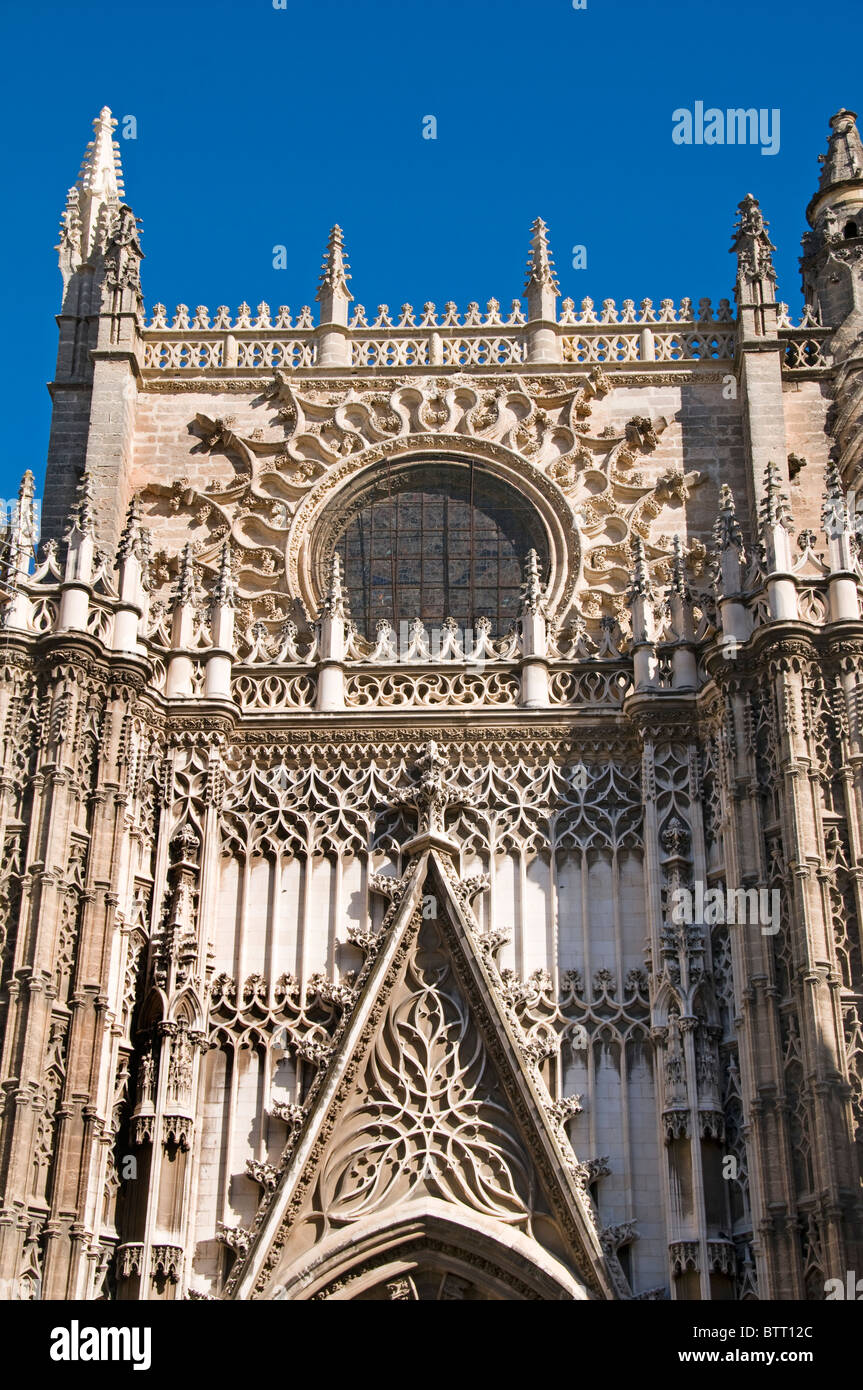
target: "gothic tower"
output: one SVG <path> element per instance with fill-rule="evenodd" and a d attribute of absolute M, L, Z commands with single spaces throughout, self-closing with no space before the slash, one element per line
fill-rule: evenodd
<path fill-rule="evenodd" d="M 313 309 L 143 307 L 139 225 L 124 197 L 112 114 L 104 108 L 62 221 L 63 292 L 42 540 L 37 544 L 31 474 L 2 547 L 0 694 L 0 1293 L 7 1297 L 153 1299 L 814 1299 L 861 1262 L 863 1115 L 861 568 L 858 534 L 863 157 L 853 112 L 837 113 L 804 247 L 805 314 L 794 324 L 779 294 L 768 225 L 755 196 L 743 197 L 734 231 L 735 301 L 575 302 L 562 294 L 544 221 L 533 222 L 523 298 L 369 314 L 357 300 L 342 228 L 330 231 Z"/>

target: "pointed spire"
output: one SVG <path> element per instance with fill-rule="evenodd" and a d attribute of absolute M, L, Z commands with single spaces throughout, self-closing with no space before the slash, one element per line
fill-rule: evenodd
<path fill-rule="evenodd" d="M 776 276 L 771 255 L 775 249 L 767 233 L 768 224 L 764 218 L 758 200 L 749 192 L 738 206 L 738 220 L 735 226 L 731 251 L 736 253 L 738 258 L 738 282 L 741 276 L 749 280 L 765 278 L 775 282 Z"/>
<path fill-rule="evenodd" d="M 349 617 L 349 603 L 344 588 L 339 554 L 335 550 L 330 563 L 328 584 L 315 630 L 317 651 L 321 664 L 317 696 L 317 709 L 322 710 L 343 709 L 345 704 L 345 681 L 342 663 L 345 659 Z"/>
<path fill-rule="evenodd" d="M 61 231 L 61 258 L 64 238 L 73 235 L 76 222 L 81 255 L 85 260 L 89 258 L 107 227 L 109 219 L 108 214 L 119 207 L 124 195 L 124 187 L 118 142 L 112 138 L 117 122 L 106 105 L 93 122 L 94 135 L 86 149 L 74 190 L 70 191 Z"/>
<path fill-rule="evenodd" d="M 139 625 L 143 623 L 149 610 L 148 594 L 151 580 L 151 539 L 149 530 L 143 523 L 139 498 L 135 495 L 130 502 L 124 527 L 118 543 L 114 566 L 118 573 L 118 592 L 120 603 L 116 612 L 112 640 L 113 650 L 131 652 L 136 651 L 139 637 Z"/>
<path fill-rule="evenodd" d="M 34 506 L 35 488 L 35 480 L 32 471 L 27 469 L 22 477 L 18 492 L 16 518 L 17 524 L 22 531 L 26 529 L 31 544 L 35 543 L 36 535 L 36 527 Z"/>
<path fill-rule="evenodd" d="M 685 564 L 682 549 L 681 540 L 679 534 L 675 533 L 673 540 L 673 547 L 671 581 L 670 587 L 672 592 L 685 601 L 689 596 L 689 589 L 685 573 Z"/>
<path fill-rule="evenodd" d="M 720 486 L 719 499 L 719 511 L 713 527 L 713 537 L 716 549 L 720 554 L 731 547 L 736 547 L 739 551 L 743 551 L 743 537 L 737 518 L 733 494 L 730 487 L 726 482 Z"/>
<path fill-rule="evenodd" d="M 344 590 L 340 556 L 336 550 L 331 560 L 329 582 L 321 612 L 321 617 L 345 619 L 349 617 L 349 608 L 348 597 Z"/>
<path fill-rule="evenodd" d="M 93 123 L 94 137 L 87 146 L 78 177 L 78 186 L 82 191 L 99 196 L 106 200 L 113 199 L 119 201 L 124 193 L 123 180 L 118 141 L 113 140 L 113 131 L 117 124 L 109 107 L 104 106 Z"/>
<path fill-rule="evenodd" d="M 824 501 L 821 513 L 825 531 L 829 538 L 845 533 L 849 527 L 848 509 L 838 470 L 834 461 L 830 461 L 825 471 L 825 486 Z"/>
<path fill-rule="evenodd" d="M 525 285 L 525 294 L 529 295 L 532 287 L 545 287 L 551 290 L 556 298 L 559 294 L 559 287 L 554 268 L 554 263 L 550 251 L 547 226 L 542 218 L 537 218 L 531 228 L 531 250 L 527 263 L 527 279 Z"/>
<path fill-rule="evenodd" d="M 322 302 L 328 294 L 333 296 L 340 295 L 350 302 L 353 298 L 348 289 L 347 281 L 352 278 L 344 247 L 344 239 L 341 227 L 337 223 L 330 231 L 327 243 L 327 248 L 322 262 L 319 286 L 316 299 Z"/>
<path fill-rule="evenodd" d="M 75 500 L 69 516 L 65 539 L 69 540 L 75 530 L 83 536 L 93 537 L 95 533 L 95 507 L 93 493 L 92 480 L 86 467 L 78 483 Z"/>
<path fill-rule="evenodd" d="M 636 533 L 632 540 L 633 569 L 631 582 L 627 597 L 632 613 L 632 642 L 634 683 L 636 690 L 648 688 L 654 684 L 656 669 L 655 632 L 655 618 L 653 604 L 653 591 L 642 537 Z"/>
<path fill-rule="evenodd" d="M 193 556 L 191 542 L 187 542 L 182 552 L 177 580 L 173 591 L 172 598 L 174 606 L 189 606 L 194 602 L 195 584 Z"/>
<path fill-rule="evenodd" d="M 790 544 L 792 521 L 787 495 L 782 491 L 782 476 L 778 465 L 772 461 L 767 464 L 764 480 L 764 492 L 760 507 L 761 533 L 761 556 L 765 573 L 769 612 L 772 619 L 783 620 L 795 620 L 799 615 L 797 588 L 793 575 L 793 561 Z"/>
<path fill-rule="evenodd" d="M 120 537 L 115 564 L 115 568 L 134 555 L 145 569 L 151 553 L 151 539 L 149 530 L 143 524 L 139 497 L 134 495 L 128 509 L 125 525 Z"/>
<path fill-rule="evenodd" d="M 787 495 L 781 489 L 781 477 L 778 465 L 771 460 L 766 467 L 764 482 L 765 492 L 760 509 L 762 525 L 769 528 L 782 527 L 787 531 L 791 531 L 792 523 L 790 507 Z"/>
<path fill-rule="evenodd" d="M 535 549 L 531 549 L 527 554 L 524 567 L 524 575 L 521 588 L 520 609 L 520 614 L 545 614 L 545 598 L 541 581 L 541 570 L 539 558 Z"/>
<path fill-rule="evenodd" d="M 231 699 L 231 675 L 232 659 L 235 654 L 234 633 L 236 590 L 232 569 L 230 540 L 226 537 L 221 548 L 218 571 L 212 594 L 210 609 L 210 635 L 214 650 L 207 660 L 205 675 L 205 693 L 208 697 Z"/>
<path fill-rule="evenodd" d="M 213 593 L 214 604 L 223 607 L 234 607 L 236 598 L 236 588 L 231 565 L 231 552 L 229 542 L 226 538 L 222 546 L 218 571 Z"/>
<path fill-rule="evenodd" d="M 34 500 L 35 482 L 33 473 L 29 469 L 24 472 L 18 492 L 17 502 L 11 524 L 4 528 L 4 550 L 2 579 L 13 584 L 28 574 L 30 558 L 34 555 L 38 537 L 38 530 Z"/>
<path fill-rule="evenodd" d="M 648 570 L 643 540 L 637 533 L 632 540 L 633 568 L 633 575 L 629 593 L 630 601 L 637 596 L 652 597 L 652 587 Z"/>
<path fill-rule="evenodd" d="M 95 510 L 91 476 L 86 466 L 78 482 L 75 500 L 70 512 L 64 536 L 66 547 L 63 588 L 58 621 L 59 630 L 85 631 L 89 604 L 89 588 L 97 565 Z"/>
<path fill-rule="evenodd" d="M 693 615 L 690 590 L 685 576 L 685 562 L 679 533 L 673 536 L 673 549 L 670 588 L 668 601 L 672 635 L 676 643 L 672 653 L 672 684 L 675 689 L 693 689 L 698 686 L 697 671 L 693 647 L 694 637 Z"/>
<path fill-rule="evenodd" d="M 34 498 L 34 476 L 28 469 L 23 476 L 13 517 L 10 522 L 0 527 L 0 597 L 4 604 L 2 623 L 6 628 L 29 629 L 32 610 L 31 602 L 20 582 L 26 579 L 38 540 L 38 528 Z"/>
<path fill-rule="evenodd" d="M 854 558 L 853 518 L 836 463 L 830 460 L 825 471 L 825 491 L 822 515 L 824 530 L 828 540 L 830 575 L 828 582 L 830 621 L 859 620 L 860 608 Z"/>
<path fill-rule="evenodd" d="M 82 228 L 80 210 L 80 193 L 76 186 L 68 190 L 65 209 L 61 218 L 59 243 L 56 248 L 60 253 L 60 264 L 63 271 L 73 270 L 80 264 L 82 244 Z"/>
<path fill-rule="evenodd" d="M 524 291 L 527 297 L 528 311 L 527 349 L 526 361 L 530 363 L 554 363 L 562 361 L 562 348 L 556 326 L 556 300 L 560 293 L 548 242 L 547 228 L 542 218 L 537 218 L 532 227 L 531 251 L 527 264 L 527 278 Z"/>

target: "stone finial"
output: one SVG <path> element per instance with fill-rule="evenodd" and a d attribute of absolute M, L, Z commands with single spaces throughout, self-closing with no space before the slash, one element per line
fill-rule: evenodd
<path fill-rule="evenodd" d="M 521 674 L 521 704 L 528 707 L 546 707 L 548 703 L 548 670 L 545 660 L 548 654 L 548 630 L 546 596 L 542 587 L 540 561 L 535 549 L 531 549 L 526 556 L 520 601 L 517 627 L 520 651 L 524 659 Z"/>
<path fill-rule="evenodd" d="M 172 654 L 169 660 L 165 690 L 169 697 L 191 695 L 194 663 L 190 650 L 194 645 L 196 633 L 196 615 L 195 610 L 196 588 L 192 544 L 188 541 L 181 552 L 178 576 L 171 597 L 171 642 Z"/>
<path fill-rule="evenodd" d="M 320 325 L 318 335 L 318 364 L 322 367 L 350 366 L 351 348 L 348 330 L 348 311 L 352 296 L 347 287 L 347 280 L 351 278 L 345 253 L 341 228 L 337 225 L 331 229 L 321 270 L 320 283 L 316 298 L 320 305 Z M 297 327 L 312 327 L 310 311 L 304 310 L 297 322 Z M 308 312 L 308 324 L 302 316 Z"/>
<path fill-rule="evenodd" d="M 118 142 L 113 139 L 113 131 L 117 124 L 109 107 L 104 106 L 93 122 L 94 138 L 87 146 L 78 177 L 78 186 L 85 192 L 119 200 L 123 195 L 124 189 Z"/>
<path fill-rule="evenodd" d="M 742 582 L 742 567 L 745 557 L 742 532 L 738 522 L 733 494 L 728 484 L 721 484 L 719 495 L 719 511 L 713 527 L 714 556 L 711 565 L 711 578 L 719 606 L 722 651 L 728 660 L 735 659 L 740 646 L 747 640 L 751 632 L 751 620 L 747 609 L 739 599 Z"/>
<path fill-rule="evenodd" d="M 738 217 L 731 250 L 737 256 L 737 270 L 735 284 L 735 296 L 737 307 L 738 339 L 742 342 L 761 340 L 776 341 L 778 336 L 778 314 L 776 276 L 772 256 L 774 248 L 767 234 L 767 224 L 761 212 L 758 201 L 748 193 L 738 206 Z"/>
<path fill-rule="evenodd" d="M 68 190 L 65 208 L 61 218 L 59 243 L 56 248 L 60 254 L 60 264 L 63 271 L 74 270 L 80 262 L 82 246 L 82 227 L 80 211 L 80 193 L 76 186 Z"/>
<path fill-rule="evenodd" d="M 61 240 L 61 267 L 63 254 L 63 235 L 76 237 L 81 257 L 87 261 L 106 229 L 108 212 L 116 210 L 123 200 L 124 190 L 119 144 L 112 136 L 117 122 L 106 105 L 93 123 L 94 135 L 86 149 L 75 187 L 77 198 L 68 200 Z"/>
<path fill-rule="evenodd" d="M 673 536 L 673 549 L 669 601 L 672 634 L 677 644 L 672 654 L 672 684 L 675 689 L 693 689 L 697 687 L 697 671 L 693 648 L 694 632 L 691 596 L 685 573 L 685 562 L 679 533 Z"/>
<path fill-rule="evenodd" d="M 765 278 L 775 282 L 776 276 L 771 255 L 775 249 L 767 234 L 768 223 L 764 219 L 757 199 L 751 194 L 747 194 L 738 206 L 738 220 L 735 227 L 731 251 L 737 254 L 738 262 L 738 278 L 754 279 Z"/>
<path fill-rule="evenodd" d="M 521 587 L 520 614 L 545 614 L 545 598 L 541 582 L 541 571 L 539 558 L 535 549 L 531 549 L 528 553 L 525 561 L 523 582 Z"/>
<path fill-rule="evenodd" d="M 27 577 L 38 539 L 34 499 L 34 476 L 28 469 L 23 476 L 12 521 L 0 529 L 0 591 L 5 604 L 2 624 L 8 628 L 28 630 L 30 626 L 31 603 L 20 582 Z"/>
<path fill-rule="evenodd" d="M 859 620 L 860 610 L 854 560 L 854 543 L 852 519 L 840 475 L 835 462 L 830 461 L 825 471 L 825 489 L 822 517 L 824 530 L 828 540 L 830 573 L 829 584 L 830 621 Z"/>
<path fill-rule="evenodd" d="M 70 630 L 85 631 L 89 605 L 89 589 L 93 576 L 97 559 L 95 533 L 95 512 L 91 477 L 86 467 L 77 486 L 75 501 L 70 512 L 64 536 L 66 547 L 63 588 L 58 619 L 58 630 Z"/>
<path fill-rule="evenodd" d="M 347 281 L 352 278 L 344 247 L 344 239 L 341 227 L 337 223 L 330 231 L 322 264 L 319 286 L 315 299 L 323 305 L 328 305 L 336 301 L 342 301 L 345 305 L 353 299 L 348 289 Z M 331 316 L 322 309 L 322 321 Z"/>
<path fill-rule="evenodd" d="M 219 567 L 213 592 L 213 600 L 215 605 L 234 608 L 236 597 L 236 588 L 231 566 L 231 554 L 229 541 L 225 539 L 220 554 Z"/>
<path fill-rule="evenodd" d="M 461 788 L 447 777 L 450 762 L 441 752 L 436 740 L 428 740 L 413 769 L 414 779 L 410 786 L 397 789 L 392 796 L 392 804 L 406 806 L 415 812 L 417 819 L 417 833 L 403 847 L 403 854 L 408 858 L 430 847 L 444 850 L 449 853 L 458 853 L 458 846 L 446 832 L 446 817 L 452 807 L 476 805 L 478 798 L 474 792 Z"/>
<path fill-rule="evenodd" d="M 137 558 L 141 566 L 142 574 L 146 576 L 151 554 L 151 538 L 149 530 L 143 523 L 140 501 L 137 495 L 132 498 L 127 513 L 125 524 L 120 536 L 115 563 L 115 569 L 133 556 Z"/>
<path fill-rule="evenodd" d="M 671 592 L 683 600 L 689 600 L 689 589 L 685 573 L 685 563 L 682 551 L 681 538 L 676 532 L 673 538 L 673 549 L 670 588 Z"/>
<path fill-rule="evenodd" d="M 130 652 L 136 650 L 139 633 L 139 623 L 146 615 L 148 608 L 147 596 L 150 584 L 151 542 L 150 532 L 143 524 L 139 497 L 133 496 L 128 509 L 125 525 L 118 544 L 114 566 L 118 573 L 118 591 L 120 603 L 116 612 L 112 638 L 113 650 Z"/>
<path fill-rule="evenodd" d="M 27 469 L 23 475 L 18 491 L 15 524 L 22 540 L 31 547 L 36 544 L 36 524 L 34 500 L 35 496 L 35 480 L 32 471 Z"/>
<path fill-rule="evenodd" d="M 719 499 L 719 511 L 713 527 L 713 536 L 716 550 L 721 553 L 733 546 L 742 552 L 743 538 L 737 518 L 733 494 L 729 485 L 724 483 L 720 486 Z"/>
<path fill-rule="evenodd" d="M 65 539 L 69 541 L 75 532 L 83 536 L 93 537 L 95 533 L 95 508 L 91 476 L 86 468 L 79 481 L 74 502 L 69 516 Z"/>
<path fill-rule="evenodd" d="M 230 542 L 226 537 L 221 549 L 217 574 L 213 589 L 210 607 L 210 634 L 213 650 L 207 657 L 206 662 L 204 691 L 207 698 L 231 699 L 231 673 L 233 657 L 235 653 L 234 636 L 236 589 L 232 571 Z"/>
<path fill-rule="evenodd" d="M 532 291 L 546 290 L 554 298 L 558 297 L 560 292 L 548 239 L 548 228 L 542 218 L 537 218 L 531 227 L 531 249 L 527 264 L 527 277 L 524 291 L 530 301 Z"/>
<path fill-rule="evenodd" d="M 778 465 L 771 460 L 765 469 L 764 486 L 764 496 L 760 506 L 760 514 L 762 525 L 768 528 L 782 527 L 787 531 L 791 531 L 792 521 L 788 497 L 781 489 L 781 477 Z"/>
<path fill-rule="evenodd" d="M 38 537 L 34 502 L 35 482 L 33 473 L 29 469 L 24 472 L 18 492 L 17 502 L 11 523 L 3 529 L 3 551 L 2 578 L 12 587 L 28 573 L 30 558 L 34 553 Z"/>
<path fill-rule="evenodd" d="M 655 629 L 655 617 L 653 607 L 653 592 L 642 538 L 636 534 L 632 542 L 633 564 L 632 581 L 627 595 L 632 611 L 633 672 L 636 691 L 647 688 L 654 684 L 656 674 Z"/>
<path fill-rule="evenodd" d="M 633 564 L 633 572 L 629 595 L 631 600 L 637 596 L 648 598 L 652 597 L 652 588 L 645 553 L 643 540 L 639 535 L 635 535 L 632 542 Z"/>
<path fill-rule="evenodd" d="M 845 533 L 849 527 L 848 508 L 840 477 L 835 462 L 830 461 L 825 471 L 825 483 L 824 500 L 821 513 L 826 535 L 830 538 Z"/>
<path fill-rule="evenodd" d="M 764 492 L 759 510 L 760 515 L 763 559 L 770 617 L 779 620 L 794 620 L 800 615 L 796 585 L 792 573 L 793 565 L 789 533 L 793 524 L 787 496 L 782 490 L 782 478 L 778 464 L 771 460 L 765 469 Z"/>
<path fill-rule="evenodd" d="M 321 611 L 321 617 L 345 619 L 349 617 L 349 604 L 348 597 L 344 589 L 340 557 L 336 550 L 331 560 L 329 581 Z"/>
<path fill-rule="evenodd" d="M 178 577 L 172 595 L 172 602 L 175 607 L 191 606 L 194 601 L 195 588 L 193 556 L 191 542 L 187 542 L 181 554 Z"/>
<path fill-rule="evenodd" d="M 562 361 L 562 348 L 556 326 L 556 301 L 560 293 L 548 242 L 547 228 L 542 218 L 537 218 L 532 227 L 531 251 L 527 264 L 527 277 L 525 285 L 528 307 L 528 325 L 525 360 L 530 363 L 554 363 Z"/>

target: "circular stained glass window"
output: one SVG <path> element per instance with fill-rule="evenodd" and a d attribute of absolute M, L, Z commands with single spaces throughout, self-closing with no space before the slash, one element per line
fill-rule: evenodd
<path fill-rule="evenodd" d="M 388 619 L 398 633 L 400 624 L 420 617 L 427 626 L 436 626 L 450 616 L 462 626 L 471 626 L 480 615 L 489 618 L 494 635 L 504 633 L 517 613 L 525 558 L 531 547 L 538 552 L 545 577 L 548 563 L 548 544 L 542 522 L 530 504 L 511 488 L 477 467 L 428 463 L 382 475 L 357 500 L 335 547 L 341 560 L 353 618 L 366 637 L 372 638 L 378 620 Z"/>

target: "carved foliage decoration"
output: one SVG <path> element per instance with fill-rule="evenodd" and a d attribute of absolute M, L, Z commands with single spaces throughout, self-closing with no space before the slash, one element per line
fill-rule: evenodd
<path fill-rule="evenodd" d="M 572 387 L 549 381 L 545 395 L 519 377 L 478 383 L 461 376 L 344 385 L 300 391 L 279 371 L 271 393 L 275 435 L 261 427 L 244 431 L 234 418 L 196 417 L 191 429 L 201 437 L 200 451 L 223 456 L 220 478 L 203 488 L 185 475 L 168 482 L 150 481 L 141 496 L 146 518 L 157 526 L 168 513 L 183 515 L 192 531 L 195 556 L 203 566 L 216 566 L 222 540 L 228 535 L 237 558 L 237 575 L 241 596 L 241 634 L 256 620 L 277 624 L 303 613 L 293 605 L 299 599 L 311 613 L 316 580 L 304 571 L 308 536 L 324 521 L 315 541 L 318 562 L 331 554 L 354 475 L 430 450 L 469 455 L 505 471 L 529 492 L 562 546 L 555 600 L 563 613 L 581 579 L 581 598 L 588 618 L 623 609 L 634 535 L 646 540 L 649 561 L 665 578 L 671 549 L 668 535 L 651 541 L 651 524 L 668 507 L 682 504 L 704 475 L 651 464 L 667 420 L 638 418 L 600 428 L 590 420 L 593 406 L 610 389 L 600 368 Z M 704 552 L 696 547 L 688 559 L 694 575 L 701 572 Z M 585 573 L 580 575 L 580 533 L 587 540 Z M 162 556 L 163 581 L 173 561 Z"/>
<path fill-rule="evenodd" d="M 453 868 L 433 852 L 407 869 L 404 893 L 397 894 L 358 982 L 357 1005 L 305 1100 L 298 1130 L 288 1140 L 277 1183 L 257 1211 L 247 1254 L 231 1274 L 224 1293 L 238 1297 L 245 1280 L 264 1295 L 277 1269 L 281 1284 L 297 1279 L 311 1240 L 324 1240 L 343 1228 L 378 1219 L 393 1208 L 393 1220 L 413 1197 L 440 1201 L 453 1209 L 453 1220 L 500 1223 L 501 1233 L 513 1227 L 570 1262 L 570 1268 L 598 1293 L 611 1275 L 604 1269 L 594 1210 L 575 1174 L 578 1165 L 560 1126 L 573 1109 L 568 1101 L 558 1114 L 532 1058 L 525 1058 L 522 1031 L 500 993 L 500 978 L 479 950 L 478 928 L 464 898 L 477 888 L 473 880 L 458 881 Z M 422 893 L 433 889 L 439 915 L 426 919 L 418 908 Z M 275 1232 L 259 1244 L 255 1236 L 266 1229 Z"/>
<path fill-rule="evenodd" d="M 241 857 L 263 855 L 361 854 L 375 848 L 396 851 L 414 827 L 396 805 L 399 789 L 410 783 L 406 759 L 379 748 L 367 752 L 360 767 L 347 758 L 336 768 L 314 760 L 301 764 L 287 752 L 282 763 L 274 765 L 272 751 L 262 749 L 228 755 L 221 820 L 223 850 Z M 461 755 L 451 763 L 452 786 L 465 793 L 465 807 L 453 813 L 451 829 L 467 851 L 485 855 L 510 850 L 639 848 L 641 844 L 641 805 L 638 768 L 625 762 L 539 761 L 515 755 L 504 769 L 480 750 L 475 760 Z"/>
<path fill-rule="evenodd" d="M 333 1223 L 354 1220 L 417 1194 L 417 1188 L 507 1222 L 525 1223 L 534 1201 L 532 1171 L 508 1107 L 503 1103 L 500 1082 L 458 986 L 436 922 L 424 920 L 400 987 L 390 1001 L 388 1012 L 367 1059 L 364 1075 L 341 1122 L 338 1138 L 319 1177 L 319 1205 Z"/>

